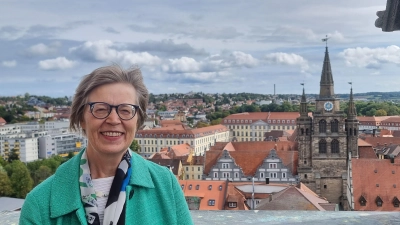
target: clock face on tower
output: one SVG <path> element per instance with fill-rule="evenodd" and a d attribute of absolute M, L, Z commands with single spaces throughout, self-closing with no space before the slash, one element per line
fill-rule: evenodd
<path fill-rule="evenodd" d="M 327 111 L 332 111 L 333 107 L 333 103 L 328 101 L 329 102 L 325 102 L 324 105 L 324 109 Z"/>

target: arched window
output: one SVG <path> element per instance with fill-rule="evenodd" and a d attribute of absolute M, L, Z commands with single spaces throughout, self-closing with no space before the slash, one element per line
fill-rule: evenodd
<path fill-rule="evenodd" d="M 309 133 L 309 128 L 306 128 L 306 134 L 308 137 Z"/>
<path fill-rule="evenodd" d="M 322 154 L 320 153 L 325 154 L 327 151 L 327 144 L 325 139 L 323 139 L 319 141 L 319 153 Z"/>
<path fill-rule="evenodd" d="M 301 135 L 304 135 L 304 128 L 301 128 Z"/>
<path fill-rule="evenodd" d="M 339 141 L 337 139 L 333 139 L 335 140 L 332 140 L 331 145 L 331 153 L 338 154 L 339 152 Z"/>
<path fill-rule="evenodd" d="M 326 121 L 323 119 L 319 121 L 319 133 L 326 133 Z"/>
<path fill-rule="evenodd" d="M 333 133 L 337 133 L 338 131 L 339 126 L 338 121 L 337 119 L 333 119 L 335 120 L 331 121 L 331 132 Z"/>
<path fill-rule="evenodd" d="M 358 129 L 354 128 L 354 133 L 353 131 L 355 137 L 356 135 L 357 137 L 357 130 Z"/>

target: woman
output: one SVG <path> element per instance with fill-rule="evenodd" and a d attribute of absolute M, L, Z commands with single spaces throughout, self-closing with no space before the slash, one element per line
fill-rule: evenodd
<path fill-rule="evenodd" d="M 70 128 L 76 131 L 82 129 L 88 140 L 87 147 L 74 157 L 59 167 L 55 174 L 39 185 L 28 194 L 22 209 L 20 219 L 20 224 L 104 224 L 108 225 L 117 224 L 193 224 L 192 220 L 181 189 L 174 175 L 167 169 L 144 159 L 129 149 L 138 128 L 144 124 L 145 114 L 149 94 L 144 84 L 140 69 L 124 70 L 117 66 L 107 66 L 95 70 L 83 78 L 76 90 L 71 109 Z"/>

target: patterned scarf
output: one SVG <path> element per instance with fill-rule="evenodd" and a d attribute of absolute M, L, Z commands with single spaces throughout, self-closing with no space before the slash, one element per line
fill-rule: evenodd
<path fill-rule="evenodd" d="M 106 225 L 125 224 L 125 211 L 126 189 L 128 183 L 131 175 L 131 155 L 129 150 L 126 151 L 118 167 L 110 189 L 110 191 L 104 212 L 103 224 Z M 79 180 L 81 195 L 81 199 L 85 208 L 86 216 L 88 224 L 95 225 L 100 225 L 100 221 L 97 209 L 97 199 L 91 178 L 89 166 L 87 158 L 86 150 L 82 155 L 80 163 L 80 176 Z"/>

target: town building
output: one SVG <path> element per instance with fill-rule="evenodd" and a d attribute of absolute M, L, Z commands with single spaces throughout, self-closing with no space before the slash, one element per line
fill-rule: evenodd
<path fill-rule="evenodd" d="M 272 130 L 296 130 L 296 118 L 299 117 L 299 112 L 245 112 L 243 113 L 233 114 L 223 118 L 221 124 L 224 125 L 230 129 L 232 133 L 232 141 L 263 141 L 265 136 L 265 132 L 268 132 Z"/>
<path fill-rule="evenodd" d="M 326 198 L 329 202 L 338 204 L 342 207 L 348 206 L 346 193 L 347 181 L 347 169 L 349 153 L 354 157 L 358 157 L 358 123 L 356 110 L 354 105 L 352 89 L 351 88 L 347 119 L 344 112 L 340 110 L 340 100 L 334 96 L 334 84 L 329 56 L 328 47 L 326 48 L 320 83 L 320 91 L 319 95 L 315 101 L 316 108 L 311 117 L 307 109 L 304 87 L 300 105 L 300 117 L 296 119 L 297 127 L 297 138 L 299 155 L 298 160 L 298 174 L 300 181 L 318 195 Z"/>
<path fill-rule="evenodd" d="M 240 142 L 218 143 L 205 153 L 205 165 L 203 177 L 204 180 L 229 180 L 233 182 L 247 182 L 253 180 L 257 182 L 286 183 L 298 183 L 297 172 L 297 161 L 298 153 L 294 142 L 287 141 L 275 142 L 258 141 L 256 142 Z"/>
<path fill-rule="evenodd" d="M 177 130 L 168 128 L 169 127 L 147 130 L 139 130 L 136 134 L 136 139 L 140 145 L 139 154 L 145 157 L 150 157 L 154 153 L 159 152 L 162 148 L 175 145 L 186 143 L 190 145 L 193 149 L 195 155 L 203 155 L 205 151 L 209 150 L 216 142 L 221 142 L 230 140 L 230 135 L 229 131 L 225 126 L 221 125 L 215 125 L 201 128 L 191 129 L 187 129 L 181 126 L 181 129 Z"/>

